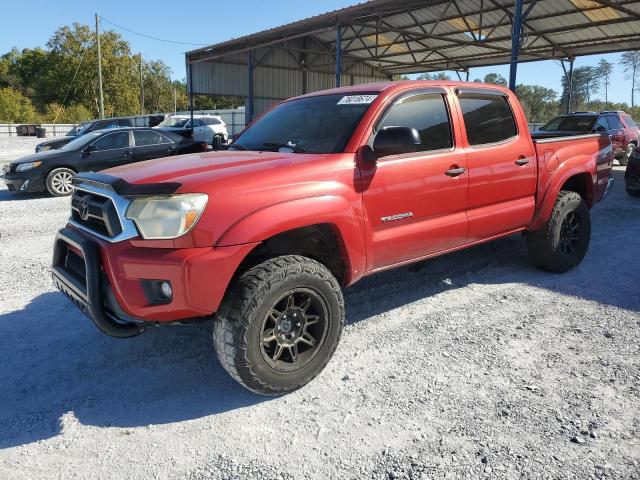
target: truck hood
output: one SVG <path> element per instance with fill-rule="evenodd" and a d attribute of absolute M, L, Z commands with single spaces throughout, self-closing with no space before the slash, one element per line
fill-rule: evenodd
<path fill-rule="evenodd" d="M 182 184 L 181 191 L 194 191 L 199 185 L 225 178 L 248 174 L 258 174 L 263 171 L 271 171 L 275 168 L 282 168 L 281 172 L 287 172 L 287 167 L 322 158 L 325 154 L 305 154 L 288 152 L 246 151 L 219 151 L 170 157 L 117 167 L 103 172 L 109 175 L 121 178 L 129 183 L 136 184 L 174 182 Z"/>

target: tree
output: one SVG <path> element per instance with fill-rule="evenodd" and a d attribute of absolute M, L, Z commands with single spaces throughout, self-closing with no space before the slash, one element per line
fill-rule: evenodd
<path fill-rule="evenodd" d="M 36 120 L 37 114 L 30 99 L 26 97 L 18 90 L 8 87 L 0 88 L 0 122 L 16 123 L 19 122 L 32 122 Z"/>
<path fill-rule="evenodd" d="M 598 88 L 598 72 L 596 68 L 589 66 L 574 68 L 571 85 L 571 104 L 569 108 L 575 110 L 582 110 L 590 100 L 592 94 L 596 92 Z M 560 102 L 566 108 L 569 98 L 569 80 L 564 74 L 561 79 L 563 90 Z"/>
<path fill-rule="evenodd" d="M 434 80 L 447 81 L 451 80 L 451 78 L 443 72 L 440 72 L 436 73 L 432 73 L 434 74 L 426 73 L 421 74 L 416 78 L 419 80 Z"/>
<path fill-rule="evenodd" d="M 636 79 L 638 71 L 640 67 L 640 52 L 636 51 L 632 51 L 628 52 L 624 52 L 621 57 L 620 63 L 623 67 L 627 79 L 631 79 L 632 86 L 631 87 L 631 110 L 633 111 L 635 107 L 634 94 L 637 88 L 637 81 Z"/>
<path fill-rule="evenodd" d="M 608 105 L 608 89 L 610 85 L 610 78 L 613 71 L 613 64 L 609 62 L 604 58 L 599 61 L 597 69 L 598 76 L 600 77 L 601 84 L 604 89 L 605 97 L 605 105 Z"/>
<path fill-rule="evenodd" d="M 494 73 L 488 73 L 484 78 L 483 82 L 489 84 L 493 84 L 501 86 L 506 87 L 508 83 L 504 76 L 500 74 Z"/>
<path fill-rule="evenodd" d="M 557 93 L 552 89 L 537 85 L 517 85 L 516 90 L 516 94 L 520 101 L 529 122 L 536 123 L 545 123 L 558 114 L 558 108 Z"/>

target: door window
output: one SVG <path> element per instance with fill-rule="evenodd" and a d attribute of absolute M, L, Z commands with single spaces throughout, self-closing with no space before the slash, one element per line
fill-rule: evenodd
<path fill-rule="evenodd" d="M 119 132 L 106 135 L 102 137 L 93 143 L 94 150 L 99 151 L 129 148 L 129 132 Z"/>
<path fill-rule="evenodd" d="M 459 98 L 462 111 L 468 140 L 470 145 L 474 146 L 495 143 L 507 140 L 517 135 L 516 123 L 506 97 L 487 94 L 462 94 Z"/>
<path fill-rule="evenodd" d="M 443 95 L 437 94 L 418 94 L 402 98 L 395 103 L 385 115 L 377 127 L 377 131 L 389 126 L 398 126 L 414 128 L 420 135 L 421 143 L 418 147 L 417 151 L 428 151 L 452 148 L 453 144 L 449 115 Z"/>
<path fill-rule="evenodd" d="M 608 115 L 607 118 L 609 124 L 611 129 L 616 130 L 623 129 L 623 127 L 619 119 L 616 115 Z"/>
<path fill-rule="evenodd" d="M 163 143 L 163 136 L 159 133 L 147 130 L 140 131 L 133 131 L 135 141 L 135 145 L 138 147 L 156 145 Z"/>
<path fill-rule="evenodd" d="M 600 116 L 596 122 L 594 126 L 594 131 L 602 131 L 602 128 L 604 128 L 604 132 L 610 130 L 610 125 L 605 116 Z"/>

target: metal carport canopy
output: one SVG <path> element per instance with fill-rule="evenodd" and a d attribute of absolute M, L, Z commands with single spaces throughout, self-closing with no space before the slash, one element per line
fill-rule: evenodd
<path fill-rule="evenodd" d="M 195 93 L 250 96 L 255 87 L 255 97 L 274 100 L 341 84 L 364 83 L 388 78 L 392 75 L 445 70 L 467 71 L 472 67 L 511 64 L 511 87 L 515 87 L 515 74 L 518 62 L 553 59 L 570 60 L 579 56 L 640 49 L 640 0 L 421 0 L 374 0 L 189 52 L 186 56 L 189 82 Z M 309 74 L 326 76 L 310 84 L 307 78 Z M 242 66 L 242 70 L 234 72 L 226 65 Z M 272 74 L 279 69 L 299 74 Z M 214 75 L 225 76 L 231 74 L 232 78 L 211 79 Z M 327 74 L 334 80 L 328 85 Z M 253 99 L 248 106 L 250 115 Z"/>

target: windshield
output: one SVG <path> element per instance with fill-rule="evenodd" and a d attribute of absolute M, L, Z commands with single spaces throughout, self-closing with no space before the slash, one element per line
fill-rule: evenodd
<path fill-rule="evenodd" d="M 84 122 L 79 125 L 73 129 L 73 135 L 76 136 L 80 136 L 86 134 L 89 128 L 92 124 L 92 122 Z"/>
<path fill-rule="evenodd" d="M 567 131 L 590 132 L 596 120 L 597 116 L 593 115 L 575 115 L 571 116 L 561 116 L 555 118 L 539 129 L 543 131 Z"/>
<path fill-rule="evenodd" d="M 171 127 L 186 128 L 189 123 L 189 118 L 169 117 L 164 120 L 157 125 L 160 127 Z"/>
<path fill-rule="evenodd" d="M 60 148 L 60 150 L 65 151 L 70 151 L 79 149 L 83 147 L 101 135 L 104 132 L 96 131 L 97 132 L 92 132 L 74 139 Z"/>
<path fill-rule="evenodd" d="M 333 94 L 303 98 L 282 103 L 264 115 L 242 133 L 229 147 L 246 150 L 267 150 L 272 151 L 289 150 L 301 153 L 337 153 L 343 150 L 364 114 L 377 95 L 373 94 L 357 95 Z"/>

